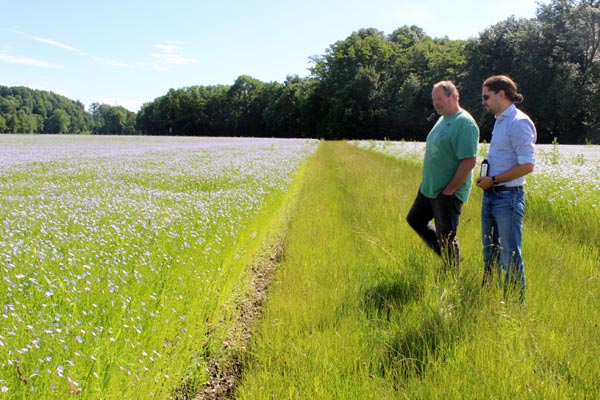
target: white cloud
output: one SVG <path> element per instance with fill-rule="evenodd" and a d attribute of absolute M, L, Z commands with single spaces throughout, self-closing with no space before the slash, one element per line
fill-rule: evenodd
<path fill-rule="evenodd" d="M 131 63 L 113 60 L 93 55 L 87 54 L 82 50 L 47 37 L 34 36 L 20 31 L 13 30 L 14 33 L 35 41 L 75 53 L 96 63 L 122 68 L 134 69 L 151 67 L 157 70 L 162 71 L 170 70 L 173 66 L 190 64 L 197 61 L 181 54 L 183 49 L 180 42 L 175 42 L 169 41 L 161 43 L 155 45 L 159 51 L 150 55 L 155 60 L 152 62 L 143 62 Z M 0 53 L 0 62 L 7 62 L 15 64 L 23 64 L 51 68 L 62 68 L 62 67 L 49 63 L 31 58 L 14 56 L 10 54 Z"/>
<path fill-rule="evenodd" d="M 111 66 L 118 67 L 131 68 L 135 68 L 135 65 L 130 64 L 123 62 L 111 60 L 91 55 L 86 54 L 84 51 L 69 45 L 56 41 L 52 39 L 35 36 L 30 35 L 19 31 L 12 31 L 15 33 L 42 43 L 46 44 L 63 49 L 69 51 L 73 52 L 79 55 L 87 58 L 95 62 Z"/>
<path fill-rule="evenodd" d="M 32 37 L 37 41 L 47 44 L 64 49 L 70 51 L 71 51 L 84 55 L 83 51 L 73 47 L 66 44 L 61 43 L 51 39 L 38 37 Z"/>
<path fill-rule="evenodd" d="M 156 59 L 157 63 L 154 65 L 156 69 L 163 71 L 168 70 L 175 65 L 184 65 L 197 62 L 196 60 L 186 57 L 180 54 L 181 48 L 180 46 L 174 43 L 167 43 L 163 44 L 157 44 L 156 46 L 161 52 L 152 54 L 152 57 Z"/>
<path fill-rule="evenodd" d="M 33 40 L 56 47 L 60 48 L 77 53 L 81 55 L 85 55 L 85 53 L 81 50 L 66 44 L 57 41 L 52 39 L 35 36 L 19 31 L 15 30 L 11 32 Z"/>
<path fill-rule="evenodd" d="M 5 53 L 6 52 L 0 52 L 0 62 L 12 64 L 24 65 L 38 67 L 56 69 L 62 69 L 62 66 L 54 64 L 41 60 L 33 58 Z"/>

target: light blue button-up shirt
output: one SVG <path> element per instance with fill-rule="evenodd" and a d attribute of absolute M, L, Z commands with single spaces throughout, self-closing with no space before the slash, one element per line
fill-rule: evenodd
<path fill-rule="evenodd" d="M 530 118 L 513 104 L 500 115 L 496 117 L 496 121 L 493 129 L 488 156 L 489 168 L 488 176 L 496 176 L 510 169 L 518 164 L 535 164 L 534 151 L 534 147 L 537 137 L 536 129 Z M 525 184 L 525 175 L 514 180 L 500 183 L 506 186 L 520 186 Z"/>

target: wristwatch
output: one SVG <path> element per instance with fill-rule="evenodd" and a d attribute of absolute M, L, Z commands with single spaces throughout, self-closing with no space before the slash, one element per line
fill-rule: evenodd
<path fill-rule="evenodd" d="M 492 183 L 495 184 L 497 183 L 496 178 L 496 176 L 492 176 L 491 180 L 492 178 Z"/>

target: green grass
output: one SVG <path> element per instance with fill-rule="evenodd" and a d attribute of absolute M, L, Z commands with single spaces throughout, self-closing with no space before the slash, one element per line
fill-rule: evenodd
<path fill-rule="evenodd" d="M 479 217 L 481 194 L 474 186 L 471 198 L 464 208 L 459 235 L 465 258 L 459 280 L 440 272 L 441 264 L 404 221 L 420 182 L 420 165 L 414 161 L 397 159 L 357 148 L 343 142 L 322 142 L 306 171 L 295 215 L 289 227 L 283 261 L 271 288 L 265 313 L 245 358 L 245 375 L 236 397 L 241 399 L 282 398 L 298 399 L 487 398 L 502 399 L 527 398 L 535 399 L 596 398 L 600 392 L 600 302 L 599 248 L 581 237 L 600 237 L 600 229 L 592 224 L 581 226 L 554 223 L 557 210 L 543 207 L 546 200 L 542 194 L 528 193 L 523 246 L 528 287 L 526 308 L 504 297 L 501 286 L 481 288 L 482 271 Z M 588 215 L 574 208 L 562 211 L 568 221 L 579 221 Z"/>

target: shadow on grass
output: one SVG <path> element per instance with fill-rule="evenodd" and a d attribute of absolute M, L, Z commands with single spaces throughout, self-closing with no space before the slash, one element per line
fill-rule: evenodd
<path fill-rule="evenodd" d="M 370 288 L 366 289 L 363 298 L 363 305 L 367 315 L 370 318 L 379 318 L 389 320 L 391 315 L 405 305 L 412 302 L 417 301 L 423 296 L 424 288 L 422 282 L 418 282 L 412 281 L 403 276 L 399 276 L 391 281 L 382 282 Z"/>
<path fill-rule="evenodd" d="M 399 387 L 414 378 L 418 379 L 422 377 L 427 366 L 444 359 L 447 353 L 464 334 L 470 313 L 476 307 L 480 284 L 469 277 L 465 280 L 458 279 L 450 274 L 445 274 L 434 271 L 434 276 L 428 275 L 425 268 L 416 268 L 389 277 L 364 291 L 363 301 L 366 317 L 386 321 L 378 327 L 383 343 L 378 366 L 374 366 L 374 372 L 391 380 Z"/>

